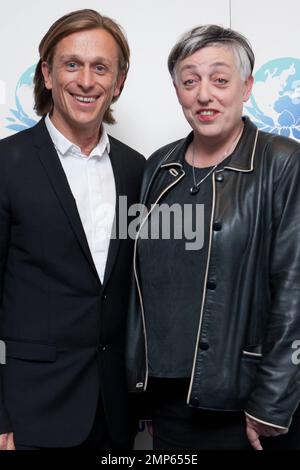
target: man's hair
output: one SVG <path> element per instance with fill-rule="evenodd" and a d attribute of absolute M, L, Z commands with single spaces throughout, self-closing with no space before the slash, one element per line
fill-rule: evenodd
<path fill-rule="evenodd" d="M 115 40 L 118 46 L 119 70 L 119 74 L 123 73 L 126 78 L 128 72 L 130 52 L 128 43 L 124 33 L 121 28 L 115 21 L 108 17 L 102 16 L 94 10 L 90 9 L 82 9 L 65 15 L 57 20 L 50 28 L 41 41 L 39 47 L 39 51 L 40 59 L 36 67 L 34 78 L 34 97 L 35 103 L 34 108 L 39 116 L 43 116 L 52 111 L 53 105 L 52 94 L 51 90 L 46 89 L 42 72 L 42 62 L 46 61 L 51 71 L 56 46 L 62 39 L 74 33 L 87 30 L 102 29 L 111 34 Z M 110 106 L 104 114 L 103 121 L 109 124 L 115 123 Z M 119 97 L 113 97 L 112 102 L 116 101 Z M 123 83 L 120 90 L 122 91 L 124 83 Z"/>
<path fill-rule="evenodd" d="M 231 29 L 227 29 L 217 25 L 206 25 L 196 27 L 184 34 L 171 50 L 168 59 L 168 69 L 174 81 L 176 77 L 176 67 L 178 63 L 187 57 L 193 54 L 200 49 L 209 46 L 227 46 L 231 48 L 235 55 L 242 79 L 245 80 L 251 75 L 254 67 L 255 57 L 249 41 L 241 34 Z"/>

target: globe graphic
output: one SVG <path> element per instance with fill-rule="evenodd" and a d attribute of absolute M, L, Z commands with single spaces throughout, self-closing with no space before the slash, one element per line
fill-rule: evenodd
<path fill-rule="evenodd" d="M 12 130 L 17 131 L 23 130 L 32 126 L 38 121 L 37 117 L 33 109 L 33 79 L 36 65 L 32 65 L 23 73 L 17 83 L 15 91 L 15 109 L 11 109 L 12 116 L 6 118 L 10 124 L 6 127 Z"/>
<path fill-rule="evenodd" d="M 245 108 L 248 114 L 259 129 L 270 132 L 294 138 L 300 140 L 300 60 L 295 58 L 288 57 L 272 60 L 263 65 L 256 73 L 254 77 L 255 81 L 252 94 Z"/>

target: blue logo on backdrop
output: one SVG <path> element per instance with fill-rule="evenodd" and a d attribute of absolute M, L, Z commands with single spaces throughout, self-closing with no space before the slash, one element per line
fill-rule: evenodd
<path fill-rule="evenodd" d="M 259 129 L 295 138 L 300 140 L 300 59 L 292 58 L 279 58 L 268 62 L 261 67 L 255 74 L 255 83 L 252 94 L 245 109 Z M 15 93 L 15 109 L 10 109 L 12 115 L 5 119 L 10 123 L 6 127 L 15 131 L 20 131 L 28 128 L 34 125 L 38 120 L 33 110 L 33 101 L 32 97 L 33 85 L 33 78 L 36 66 L 32 64 L 22 75 L 17 83 Z"/>
<path fill-rule="evenodd" d="M 278 59 L 269 61 L 260 68 L 255 75 L 255 82 L 252 94 L 245 108 L 252 119 L 259 129 L 269 132 L 300 139 L 300 60 L 295 58 L 280 58 Z"/>
<path fill-rule="evenodd" d="M 10 109 L 11 116 L 5 119 L 10 123 L 6 127 L 17 132 L 31 127 L 35 124 L 38 120 L 35 115 L 33 109 L 33 100 L 32 96 L 33 86 L 33 79 L 36 65 L 31 65 L 22 75 L 18 81 L 16 86 L 15 95 L 15 109 Z"/>

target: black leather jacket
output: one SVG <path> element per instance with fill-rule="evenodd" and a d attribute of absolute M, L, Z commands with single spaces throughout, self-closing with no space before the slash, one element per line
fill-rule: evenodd
<path fill-rule="evenodd" d="M 190 406 L 218 410 L 244 410 L 251 416 L 266 423 L 281 427 L 289 427 L 293 413 L 300 400 L 300 372 L 298 348 L 300 344 L 300 145 L 295 141 L 279 136 L 258 131 L 249 119 L 245 117 L 245 127 L 240 141 L 233 154 L 229 164 L 212 174 L 213 193 L 208 255 L 201 311 L 199 313 L 199 325 L 187 401 Z M 146 391 L 148 377 L 147 346 L 142 294 L 139 280 L 138 241 L 137 236 L 134 255 L 134 276 L 128 321 L 127 370 L 130 391 Z M 142 202 L 149 208 L 163 200 L 163 195 L 186 176 L 181 165 L 186 138 L 157 150 L 148 161 L 142 189 Z"/>

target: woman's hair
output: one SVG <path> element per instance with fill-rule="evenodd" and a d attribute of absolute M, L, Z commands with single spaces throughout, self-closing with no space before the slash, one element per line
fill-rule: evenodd
<path fill-rule="evenodd" d="M 245 80 L 251 75 L 254 67 L 255 57 L 249 41 L 241 34 L 231 29 L 227 29 L 217 25 L 206 25 L 196 27 L 184 34 L 171 50 L 168 59 L 168 69 L 174 81 L 176 77 L 176 67 L 179 62 L 201 49 L 208 46 L 227 46 L 231 48 L 235 55 L 242 79 Z"/>
<path fill-rule="evenodd" d="M 124 74 L 125 78 L 128 72 L 130 52 L 128 43 L 124 33 L 119 25 L 113 20 L 100 14 L 94 10 L 90 9 L 84 9 L 72 12 L 58 19 L 50 28 L 41 41 L 39 47 L 39 51 L 40 59 L 36 67 L 34 78 L 34 97 L 35 103 L 34 108 L 39 116 L 44 116 L 53 109 L 53 103 L 51 90 L 46 90 L 41 66 L 43 61 L 47 61 L 50 71 L 52 66 L 56 45 L 64 38 L 76 32 L 95 29 L 103 29 L 112 35 L 118 45 L 119 73 Z M 110 106 L 105 113 L 103 118 L 104 122 L 111 124 L 115 123 Z M 119 97 L 113 97 L 112 102 L 116 101 Z M 124 83 L 123 83 L 120 90 L 122 91 Z"/>

